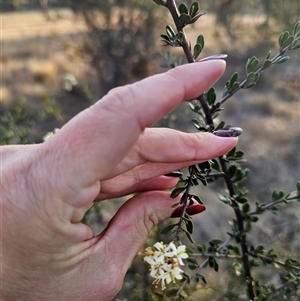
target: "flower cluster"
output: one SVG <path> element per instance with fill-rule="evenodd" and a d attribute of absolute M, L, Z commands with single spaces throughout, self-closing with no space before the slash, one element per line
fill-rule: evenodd
<path fill-rule="evenodd" d="M 53 137 L 53 135 L 59 131 L 58 127 L 57 129 L 56 127 L 53 132 L 48 132 L 43 138 L 44 142 L 48 140 Z"/>
<path fill-rule="evenodd" d="M 164 244 L 161 242 L 156 242 L 152 248 L 150 247 L 146 248 L 144 260 L 151 266 L 150 271 L 150 275 L 155 279 L 153 283 L 158 287 L 160 285 L 162 290 L 166 289 L 166 284 L 169 284 L 171 282 L 175 283 L 177 278 L 177 280 L 183 279 L 181 273 L 184 271 L 178 266 L 184 264 L 182 259 L 186 259 L 189 255 L 185 253 L 186 249 L 186 245 L 181 245 L 176 247 L 174 243 L 170 241 L 169 245 Z"/>

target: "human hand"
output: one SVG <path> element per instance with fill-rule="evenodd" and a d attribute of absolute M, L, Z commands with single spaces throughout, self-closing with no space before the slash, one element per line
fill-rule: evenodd
<path fill-rule="evenodd" d="M 2 297 L 6 300 L 111 300 L 121 288 L 124 276 L 133 258 L 146 239 L 151 228 L 160 221 L 169 218 L 173 211 L 172 207 L 179 199 L 170 199 L 170 193 L 165 191 L 175 185 L 177 180 L 163 175 L 169 172 L 222 155 L 235 146 L 238 138 L 223 138 L 207 133 L 199 133 L 189 134 L 169 129 L 155 128 L 147 128 L 177 107 L 184 100 L 195 98 L 209 88 L 223 73 L 225 66 L 224 61 L 208 61 L 202 63 L 190 64 L 173 69 L 164 74 L 154 76 L 134 84 L 114 89 L 94 105 L 76 116 L 48 141 L 39 145 L 7 146 L 1 148 L 2 260 Z M 95 236 L 92 229 L 80 222 L 93 202 L 127 195 L 136 192 L 118 211 L 102 233 Z"/>

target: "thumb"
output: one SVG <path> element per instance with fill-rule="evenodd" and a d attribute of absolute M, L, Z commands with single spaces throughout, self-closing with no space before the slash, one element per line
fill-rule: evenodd
<path fill-rule="evenodd" d="M 146 240 L 152 228 L 161 221 L 171 217 L 174 210 L 171 205 L 178 203 L 180 199 L 180 196 L 174 199 L 170 198 L 170 193 L 161 191 L 152 191 L 143 193 L 137 195 L 125 203 L 110 222 L 105 232 L 101 234 L 101 238 L 99 243 L 104 242 L 108 244 L 105 249 L 109 250 L 109 253 L 112 258 L 108 259 L 115 261 L 117 257 L 120 265 L 127 269 L 130 265 L 133 259 Z"/>

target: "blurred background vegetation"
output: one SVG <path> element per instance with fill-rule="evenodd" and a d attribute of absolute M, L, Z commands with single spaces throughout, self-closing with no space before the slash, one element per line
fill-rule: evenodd
<path fill-rule="evenodd" d="M 166 70 L 160 66 L 164 63 L 161 53 L 170 50 L 160 42 L 160 35 L 170 20 L 166 9 L 157 6 L 150 0 L 71 1 L 39 0 L 2 1 L 1 30 L 0 138 L 2 144 L 40 143 L 47 132 L 60 127 L 80 111 L 89 106 L 114 87 L 133 82 L 150 75 Z M 245 130 L 237 147 L 245 152 L 250 173 L 245 183 L 253 201 L 268 202 L 273 189 L 294 190 L 295 181 L 299 178 L 299 124 L 300 120 L 299 93 L 299 74 L 300 62 L 299 51 L 288 53 L 291 57 L 287 63 L 275 67 L 263 74 L 255 90 L 239 92 L 225 104 L 221 119 Z M 216 0 L 200 2 L 201 10 L 208 12 L 198 23 L 187 29 L 187 37 L 193 44 L 199 34 L 203 34 L 205 38 L 204 56 L 219 53 L 229 53 L 226 73 L 216 87 L 219 94 L 231 74 L 237 70 L 243 77 L 245 63 L 248 57 L 255 55 L 259 58 L 265 57 L 269 51 L 277 52 L 277 38 L 280 32 L 286 30 L 291 31 L 300 14 L 299 0 Z M 270 213 L 261 221 L 257 230 L 253 232 L 253 239 L 261 241 L 285 255 L 291 254 L 300 260 L 299 226 L 299 208 L 296 204 L 288 206 L 277 216 Z M 196 219 L 198 229 L 195 239 L 199 244 L 213 238 L 225 239 L 231 213 L 216 197 L 221 188 L 218 183 L 197 191 L 206 203 L 207 211 Z M 198 285 L 194 300 L 232 300 L 239 289 L 239 281 L 230 262 L 224 260 L 222 265 L 227 274 L 222 277 L 207 270 L 209 285 L 205 286 Z M 147 268 L 139 256 L 134 262 L 126 277 L 124 286 L 118 297 L 121 300 L 157 300 L 151 293 Z M 122 201 L 101 202 L 91 209 L 85 220 L 97 231 L 101 231 Z M 186 131 L 194 131 L 190 121 L 192 112 L 184 103 L 180 108 L 168 115 L 158 124 Z M 159 236 L 155 228 L 150 239 L 157 240 Z M 261 270 L 260 276 L 272 280 L 270 275 Z M 179 49 L 175 54 L 185 59 Z"/>

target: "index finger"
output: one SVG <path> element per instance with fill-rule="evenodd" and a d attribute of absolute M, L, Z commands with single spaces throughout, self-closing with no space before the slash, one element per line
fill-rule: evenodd
<path fill-rule="evenodd" d="M 134 145 L 142 131 L 148 126 L 153 124 L 177 107 L 182 101 L 197 97 L 214 84 L 223 73 L 225 68 L 225 62 L 218 60 L 185 65 L 173 69 L 166 73 L 153 76 L 139 82 L 113 90 L 94 105 L 81 113 L 64 126 L 49 142 L 48 147 L 55 147 L 58 158 L 54 161 L 59 163 L 57 167 L 64 177 L 86 186 L 103 177 L 109 173 L 113 167 L 117 165 Z M 63 145 L 58 152 L 57 145 Z"/>

